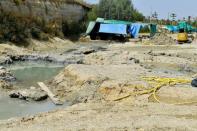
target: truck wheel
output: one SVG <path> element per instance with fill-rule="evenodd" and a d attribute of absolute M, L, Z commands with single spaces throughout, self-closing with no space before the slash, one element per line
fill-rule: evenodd
<path fill-rule="evenodd" d="M 90 39 L 92 40 L 96 40 L 96 35 L 90 35 Z"/>

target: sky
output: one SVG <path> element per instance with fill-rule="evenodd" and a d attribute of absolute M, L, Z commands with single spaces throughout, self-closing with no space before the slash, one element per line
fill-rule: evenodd
<path fill-rule="evenodd" d="M 132 0 L 135 7 L 136 8 L 146 16 L 150 16 L 151 12 L 153 13 L 154 11 L 158 12 L 159 16 L 157 16 L 161 19 L 162 18 L 168 18 L 168 14 L 174 13 L 177 14 L 177 18 L 180 19 L 182 19 L 184 17 L 188 18 L 186 17 L 190 16 L 197 17 L 197 0 Z M 100 0 L 85 0 L 88 2 L 92 3 L 96 3 Z"/>

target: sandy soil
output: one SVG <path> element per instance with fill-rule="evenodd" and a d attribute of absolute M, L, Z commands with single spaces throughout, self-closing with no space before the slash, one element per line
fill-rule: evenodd
<path fill-rule="evenodd" d="M 170 131 L 179 130 L 196 130 L 197 126 L 195 125 L 197 124 L 196 115 L 197 111 L 196 106 L 179 106 L 160 104 L 140 104 L 112 103 L 98 103 L 100 104 L 92 103 L 82 104 L 76 105 L 66 109 L 42 114 L 32 117 L 23 118 L 18 120 L 11 120 L 0 125 L 0 129 L 3 131 L 33 131 L 37 130 L 42 131 L 53 131 L 82 130 L 90 130 L 88 131 L 96 130 L 100 131 L 101 130 L 115 130 L 119 131 L 132 130 L 137 131 L 151 130 L 155 131 L 162 130 L 172 130 Z"/>
<path fill-rule="evenodd" d="M 55 77 L 53 81 L 49 82 L 51 89 L 60 99 L 64 101 L 66 100 L 71 102 L 75 105 L 62 109 L 51 112 L 39 114 L 35 116 L 29 116 L 22 118 L 15 118 L 8 120 L 0 121 L 0 131 L 44 131 L 91 130 L 122 131 L 128 130 L 145 131 L 184 130 L 194 131 L 197 130 L 197 98 L 197 88 L 192 88 L 190 82 L 184 83 L 178 83 L 174 85 L 168 84 L 162 87 L 157 93 L 160 100 L 160 104 L 151 98 L 153 94 L 152 93 L 146 93 L 143 95 L 131 95 L 123 99 L 117 101 L 115 100 L 131 93 L 136 93 L 136 90 L 141 92 L 140 86 L 147 89 L 151 88 L 149 83 L 141 77 L 148 77 L 153 76 L 163 78 L 181 78 L 190 81 L 192 80 L 197 72 L 196 64 L 197 66 L 197 45 L 196 43 L 181 45 L 146 45 L 131 43 L 132 42 L 124 44 L 110 44 L 105 51 L 99 51 L 88 54 L 84 56 L 83 64 L 73 64 L 66 67 L 60 74 Z"/>

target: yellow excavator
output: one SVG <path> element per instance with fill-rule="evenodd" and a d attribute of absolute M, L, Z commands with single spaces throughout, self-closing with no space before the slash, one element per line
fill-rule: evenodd
<path fill-rule="evenodd" d="M 178 29 L 177 41 L 179 44 L 186 43 L 191 43 L 191 41 L 189 39 L 189 35 L 188 34 L 192 32 L 192 26 L 187 23 L 188 22 L 182 21 L 184 22 L 179 22 L 178 27 L 177 25 Z"/>
<path fill-rule="evenodd" d="M 183 30 L 185 29 L 179 29 L 179 31 L 177 37 L 177 42 L 181 44 L 182 43 L 187 43 L 189 41 L 188 38 L 188 33 Z"/>

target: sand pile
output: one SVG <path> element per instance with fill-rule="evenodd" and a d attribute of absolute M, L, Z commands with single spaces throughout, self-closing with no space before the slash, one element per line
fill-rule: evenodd
<path fill-rule="evenodd" d="M 159 33 L 155 34 L 155 36 L 151 38 L 149 38 L 151 39 L 147 41 L 143 41 L 143 44 L 147 44 L 162 45 L 172 45 L 176 44 L 176 40 L 175 40 L 171 37 L 170 37 L 165 33 Z"/>

